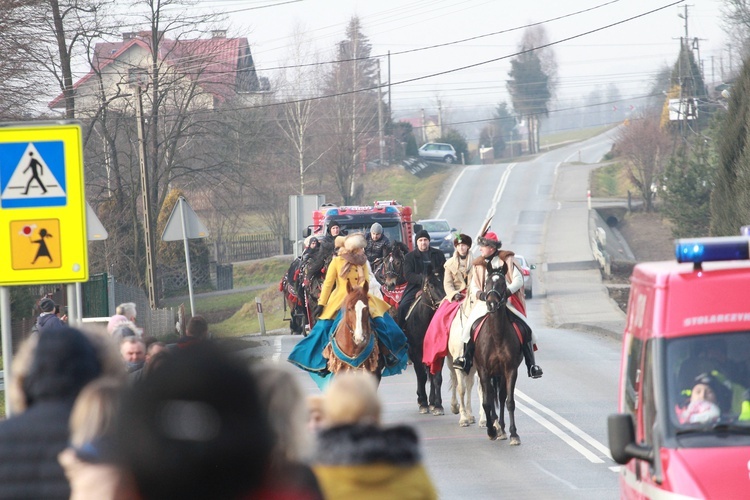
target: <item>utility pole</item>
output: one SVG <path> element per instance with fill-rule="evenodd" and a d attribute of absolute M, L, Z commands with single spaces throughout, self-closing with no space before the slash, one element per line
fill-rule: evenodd
<path fill-rule="evenodd" d="M 441 101 L 442 100 L 438 99 L 438 126 L 439 134 L 441 138 L 443 137 L 442 118 L 442 106 Z"/>
<path fill-rule="evenodd" d="M 388 75 L 388 107 L 389 113 L 390 113 L 392 109 L 391 92 L 391 64 L 390 51 L 388 51 L 387 65 Z"/>
<path fill-rule="evenodd" d="M 144 224 L 144 235 L 146 250 L 146 277 L 149 301 L 151 309 L 156 309 L 155 276 L 152 256 L 153 256 L 152 240 L 151 235 L 151 214 L 149 196 L 149 192 L 148 173 L 146 167 L 144 130 L 143 125 L 142 98 L 140 83 L 136 81 L 135 83 L 131 82 L 135 91 L 135 105 L 137 124 L 138 146 L 141 183 Z"/>
<path fill-rule="evenodd" d="M 382 85 L 381 80 L 380 61 L 378 58 L 378 121 L 379 143 L 379 165 L 382 167 L 384 163 L 384 141 L 383 124 L 382 101 L 381 87 Z"/>
<path fill-rule="evenodd" d="M 422 143 L 426 143 L 427 142 L 426 129 L 426 124 L 425 111 L 423 107 L 421 110 L 422 139 Z"/>

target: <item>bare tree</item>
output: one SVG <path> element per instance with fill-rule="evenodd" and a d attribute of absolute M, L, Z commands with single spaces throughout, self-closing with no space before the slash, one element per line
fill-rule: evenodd
<path fill-rule="evenodd" d="M 288 151 L 298 169 L 299 183 L 299 193 L 305 195 L 305 173 L 320 162 L 321 158 L 327 151 L 321 142 L 313 143 L 311 135 L 320 119 L 319 100 L 310 98 L 318 97 L 322 89 L 322 78 L 317 55 L 313 50 L 310 41 L 304 38 L 302 29 L 298 25 L 293 32 L 292 53 L 286 66 L 279 75 L 277 86 L 277 97 L 288 102 L 281 105 L 281 112 L 277 122 L 288 145 Z"/>
<path fill-rule="evenodd" d="M 625 126 L 620 128 L 616 140 L 616 150 L 620 152 L 626 160 L 629 178 L 641 195 L 647 212 L 652 211 L 657 184 L 672 154 L 672 140 L 668 133 L 661 128 L 658 113 L 649 113 L 638 119 L 633 119 Z"/>

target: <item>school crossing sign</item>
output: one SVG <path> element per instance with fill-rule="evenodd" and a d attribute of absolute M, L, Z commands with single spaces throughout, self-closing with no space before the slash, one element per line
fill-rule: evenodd
<path fill-rule="evenodd" d="M 81 129 L 78 124 L 66 122 L 56 123 L 30 123 L 0 125 L 0 286 L 46 283 L 62 283 L 87 281 L 88 275 L 86 217 Z"/>

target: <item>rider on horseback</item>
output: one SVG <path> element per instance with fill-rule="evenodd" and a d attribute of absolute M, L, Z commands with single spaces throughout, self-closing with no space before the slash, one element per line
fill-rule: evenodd
<path fill-rule="evenodd" d="M 494 232 L 488 232 L 478 239 L 481 256 L 474 260 L 472 264 L 472 279 L 470 289 L 470 296 L 471 300 L 477 299 L 462 332 L 464 344 L 464 356 L 459 357 L 454 360 L 454 366 L 468 372 L 472 362 L 471 358 L 472 346 L 471 331 L 473 323 L 480 318 L 487 314 L 486 297 L 484 290 L 484 286 L 487 276 L 487 263 L 492 262 L 493 267 L 501 267 L 503 262 L 507 264 L 508 270 L 506 277 L 508 284 L 507 288 L 510 295 L 507 304 L 507 309 L 512 313 L 511 320 L 521 331 L 525 340 L 522 344 L 522 350 L 527 368 L 528 376 L 534 378 L 540 378 L 544 372 L 535 362 L 532 334 L 525 315 L 525 304 L 522 274 L 514 260 L 512 251 L 500 250 L 502 244 Z"/>
<path fill-rule="evenodd" d="M 471 263 L 469 252 L 472 242 L 471 237 L 465 234 L 458 234 L 454 240 L 455 251 L 453 256 L 447 260 L 444 266 L 444 274 L 443 285 L 446 296 L 435 314 L 425 334 L 423 361 L 429 367 L 432 374 L 436 374 L 443 366 L 443 359 L 447 353 L 450 327 L 468 292 L 470 275 Z"/>
<path fill-rule="evenodd" d="M 378 266 L 390 251 L 391 244 L 389 239 L 383 232 L 383 226 L 379 223 L 376 222 L 371 225 L 369 233 L 366 236 L 366 244 L 365 253 L 373 270 L 376 271 Z"/>
<path fill-rule="evenodd" d="M 398 314 L 399 318 L 398 323 L 403 329 L 406 322 L 406 317 L 416 297 L 417 292 L 422 289 L 423 281 L 423 277 L 429 274 L 430 271 L 444 273 L 445 258 L 442 252 L 430 246 L 430 238 L 429 233 L 425 230 L 421 230 L 416 234 L 415 239 L 417 248 L 406 255 L 404 261 L 404 276 L 408 284 L 399 303 Z"/>

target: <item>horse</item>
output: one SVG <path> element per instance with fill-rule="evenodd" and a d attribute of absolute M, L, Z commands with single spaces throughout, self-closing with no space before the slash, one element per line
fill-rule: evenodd
<path fill-rule="evenodd" d="M 450 329 L 448 346 L 449 350 L 448 360 L 451 368 L 450 372 L 451 382 L 450 386 L 452 399 L 451 408 L 454 414 L 459 414 L 459 426 L 466 427 L 477 421 L 472 413 L 471 393 L 473 388 L 476 371 L 476 367 L 473 363 L 468 374 L 461 369 L 453 366 L 453 360 L 461 355 L 465 347 L 462 338 L 462 331 L 469 317 L 469 311 L 462 306 L 458 310 Z M 486 419 L 484 411 L 480 411 L 480 426 L 486 425 Z M 464 301 L 469 301 L 468 296 Z"/>
<path fill-rule="evenodd" d="M 299 334 L 306 335 L 307 331 L 305 327 L 310 321 L 309 309 L 305 291 L 302 285 L 303 267 L 303 261 L 300 257 L 293 260 L 279 285 L 279 291 L 282 292 L 284 299 L 284 309 L 289 308 L 290 312 L 290 329 L 292 335 Z"/>
<path fill-rule="evenodd" d="M 514 326 L 509 316 L 511 313 L 507 308 L 508 293 L 506 277 L 508 269 L 505 263 L 499 268 L 494 268 L 490 261 L 487 265 L 487 277 L 484 288 L 488 313 L 478 327 L 475 343 L 474 362 L 480 381 L 482 405 L 487 419 L 487 433 L 490 440 L 506 439 L 504 411 L 507 406 L 509 419 L 510 445 L 521 445 L 515 422 L 515 401 L 514 394 L 518 373 L 518 368 L 523 360 L 521 335 Z M 499 412 L 496 413 L 496 407 L 499 402 Z"/>
<path fill-rule="evenodd" d="M 403 270 L 404 259 L 408 249 L 405 244 L 397 241 L 393 243 L 390 251 L 384 258 L 382 263 L 375 272 L 375 276 L 381 284 L 381 291 L 384 300 L 390 304 L 392 308 L 392 314 L 396 313 L 400 299 L 406 287 L 406 281 Z"/>
<path fill-rule="evenodd" d="M 353 286 L 347 281 L 347 294 L 341 308 L 343 316 L 333 333 L 330 342 L 323 351 L 323 356 L 328 359 L 327 368 L 333 374 L 343 371 L 354 371 L 359 370 L 372 372 L 380 380 L 385 362 L 380 353 L 379 343 L 370 319 L 368 294 L 369 286 L 366 281 L 362 287 Z"/>
<path fill-rule="evenodd" d="M 441 392 L 442 380 L 442 373 L 430 374 L 428 368 L 423 362 L 423 347 L 425 334 L 436 310 L 445 296 L 443 285 L 443 273 L 430 270 L 427 275 L 423 277 L 422 287 L 406 319 L 405 332 L 409 343 L 408 353 L 413 364 L 417 380 L 417 399 L 420 414 L 444 415 Z M 429 399 L 426 390 L 426 386 L 428 378 L 430 383 L 430 390 Z"/>

